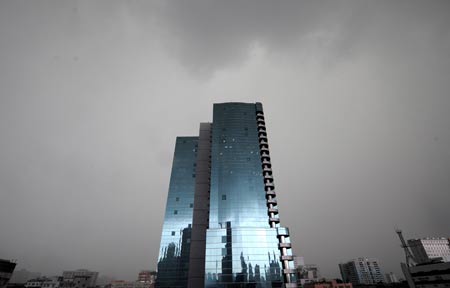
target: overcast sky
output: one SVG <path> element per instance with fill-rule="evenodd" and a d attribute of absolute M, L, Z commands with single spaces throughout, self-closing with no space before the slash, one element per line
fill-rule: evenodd
<path fill-rule="evenodd" d="M 133 280 L 141 269 L 155 269 L 176 136 L 197 135 L 200 122 L 212 121 L 212 103 L 229 101 L 250 102 L 260 101 L 264 105 L 282 225 L 290 227 L 295 254 L 304 256 L 307 263 L 317 263 L 326 277 L 339 277 L 338 263 L 360 256 L 378 257 L 385 272 L 393 271 L 402 277 L 399 264 L 404 258 L 394 227 L 403 228 L 406 237 L 449 236 L 450 200 L 450 1 L 160 1 L 4 1 L 0 2 L 0 258 L 17 259 L 18 267 L 51 275 L 69 269 L 85 268 L 118 278 Z"/>

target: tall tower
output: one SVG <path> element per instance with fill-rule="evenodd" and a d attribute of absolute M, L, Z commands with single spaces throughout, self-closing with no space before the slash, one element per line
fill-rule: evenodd
<path fill-rule="evenodd" d="M 198 141 L 198 137 L 177 137 L 170 181 L 163 227 L 162 231 L 158 263 L 158 271 L 156 283 L 157 287 L 186 287 L 188 278 L 190 250 L 190 242 L 192 226 L 194 197 L 195 191 L 196 168 Z"/>
<path fill-rule="evenodd" d="M 194 193 L 192 200 L 194 208 L 191 216 L 191 231 L 186 242 L 190 242 L 189 261 L 180 267 L 188 267 L 188 287 L 296 287 L 295 271 L 288 228 L 280 227 L 280 222 L 263 110 L 261 103 L 252 104 L 244 103 L 223 103 L 214 105 L 213 122 L 201 124 L 200 136 L 197 140 Z M 163 265 L 158 264 L 158 276 L 168 275 Z M 168 244 L 162 241 L 161 254 L 167 255 Z M 158 287 L 165 287 L 162 282 L 157 280 Z M 166 213 L 166 220 L 170 214 L 171 207 Z M 168 207 L 171 198 L 169 189 Z M 172 277 L 176 277 L 177 273 L 171 273 Z M 160 262 L 166 258 L 160 256 Z M 172 269 L 177 266 L 172 262 Z"/>

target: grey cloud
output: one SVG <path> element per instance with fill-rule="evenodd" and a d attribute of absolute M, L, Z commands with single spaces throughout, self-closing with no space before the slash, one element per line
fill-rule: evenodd
<path fill-rule="evenodd" d="M 323 61 L 338 61 L 349 58 L 353 55 L 367 50 L 368 46 L 377 52 L 377 46 L 390 50 L 398 49 L 403 52 L 408 46 L 409 37 L 421 37 L 421 33 L 426 35 L 429 40 L 443 45 L 442 49 L 448 48 L 448 17 L 449 1 L 435 1 L 429 2 L 413 1 L 286 1 L 282 3 L 270 1 L 184 1 L 166 2 L 161 6 L 161 13 L 155 16 L 160 18 L 161 26 L 169 35 L 166 40 L 166 47 L 187 67 L 193 72 L 206 75 L 224 67 L 239 65 L 248 57 L 251 50 L 255 45 L 262 45 L 272 52 L 289 53 L 293 56 L 309 52 L 306 48 L 312 46 L 312 50 L 321 50 Z M 308 56 L 316 56 L 314 52 Z"/>
<path fill-rule="evenodd" d="M 0 257 L 18 259 L 20 266 L 47 274 L 59 273 L 63 269 L 89 268 L 121 278 L 134 279 L 140 269 L 155 268 L 175 137 L 196 134 L 200 121 L 211 121 L 212 102 L 237 101 L 262 101 L 265 107 L 282 223 L 291 228 L 296 253 L 321 266 L 325 276 L 337 276 L 337 263 L 359 255 L 379 257 L 385 269 L 399 272 L 398 262 L 403 258 L 393 228 L 398 224 L 410 237 L 447 236 L 450 158 L 449 81 L 449 1 L 295 1 L 279 3 L 264 1 L 180 1 L 176 2 L 126 1 L 0 1 L 0 212 Z"/>

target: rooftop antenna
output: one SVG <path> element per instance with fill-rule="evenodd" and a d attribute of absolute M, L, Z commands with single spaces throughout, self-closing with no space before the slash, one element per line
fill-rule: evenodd
<path fill-rule="evenodd" d="M 406 259 L 406 264 L 409 268 L 412 264 L 413 263 L 417 263 L 410 250 L 409 247 L 404 239 L 402 234 L 402 230 L 401 230 L 397 228 L 396 231 L 399 237 L 401 242 L 401 246 L 404 250 Z"/>

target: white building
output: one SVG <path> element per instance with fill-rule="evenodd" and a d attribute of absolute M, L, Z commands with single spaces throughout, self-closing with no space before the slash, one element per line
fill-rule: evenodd
<path fill-rule="evenodd" d="M 57 276 L 53 276 L 55 277 L 46 278 L 42 284 L 41 288 L 59 288 L 63 279 L 63 277 Z"/>
<path fill-rule="evenodd" d="M 426 263 L 431 261 L 431 259 L 441 257 L 444 262 L 450 262 L 450 252 L 449 239 L 441 237 L 442 238 L 432 238 L 412 239 L 408 240 L 408 245 L 415 258 L 418 263 Z"/>
<path fill-rule="evenodd" d="M 375 284 L 384 282 L 384 278 L 380 267 L 377 259 L 373 258 L 358 258 L 350 261 L 346 263 L 339 264 L 340 271 L 342 276 L 342 280 L 346 283 L 350 282 L 354 285 L 365 284 Z"/>

